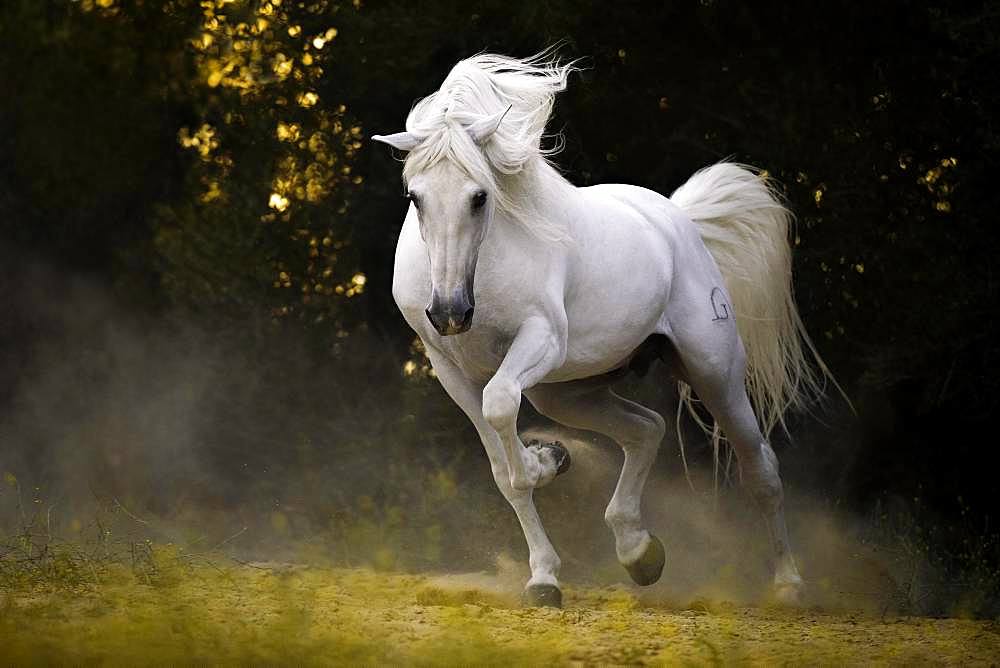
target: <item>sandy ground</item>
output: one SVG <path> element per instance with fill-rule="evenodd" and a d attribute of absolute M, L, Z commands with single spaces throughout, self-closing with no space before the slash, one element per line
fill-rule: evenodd
<path fill-rule="evenodd" d="M 230 663 L 319 665 L 364 663 L 420 665 L 494 664 L 597 665 L 751 664 L 756 665 L 994 665 L 1000 662 L 1000 624 L 990 621 L 915 618 L 739 606 L 701 601 L 674 608 L 643 600 L 641 590 L 625 586 L 596 588 L 564 587 L 564 610 L 520 608 L 517 598 L 518 585 L 510 579 L 475 574 L 448 576 L 386 574 L 367 570 L 304 568 L 262 563 L 240 566 L 199 565 L 160 571 L 146 583 L 127 573 L 105 579 L 106 583 L 84 592 L 6 593 L 0 606 L 0 663 L 21 665 L 57 663 L 121 665 L 129 664 Z"/>

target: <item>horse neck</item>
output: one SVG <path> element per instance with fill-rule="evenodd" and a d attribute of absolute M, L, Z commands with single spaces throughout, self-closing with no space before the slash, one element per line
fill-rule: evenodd
<path fill-rule="evenodd" d="M 532 159 L 526 166 L 524 174 L 524 195 L 531 200 L 535 215 L 542 217 L 564 227 L 568 233 L 571 232 L 574 221 L 577 217 L 574 213 L 573 208 L 578 199 L 577 189 L 558 172 L 559 171 L 548 162 L 539 156 Z"/>

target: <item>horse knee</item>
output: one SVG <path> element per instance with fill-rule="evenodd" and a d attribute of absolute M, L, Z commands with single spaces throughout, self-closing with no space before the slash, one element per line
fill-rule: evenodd
<path fill-rule="evenodd" d="M 508 429 L 516 419 L 520 404 L 521 391 L 515 382 L 507 378 L 496 376 L 486 385 L 483 391 L 483 402 L 482 407 L 484 419 L 498 432 Z"/>

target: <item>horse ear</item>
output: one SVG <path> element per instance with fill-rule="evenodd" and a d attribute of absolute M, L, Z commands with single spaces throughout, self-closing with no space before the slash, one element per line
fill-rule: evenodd
<path fill-rule="evenodd" d="M 416 147 L 420 140 L 411 133 L 405 131 L 388 135 L 373 135 L 371 139 L 391 146 L 402 151 L 409 151 Z"/>
<path fill-rule="evenodd" d="M 482 144 L 497 131 L 502 120 L 511 109 L 512 104 L 503 111 L 493 115 L 484 118 L 468 126 L 467 131 L 475 143 Z"/>

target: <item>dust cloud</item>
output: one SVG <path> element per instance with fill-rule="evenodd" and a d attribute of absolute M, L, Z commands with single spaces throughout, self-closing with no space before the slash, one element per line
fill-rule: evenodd
<path fill-rule="evenodd" d="M 661 582 L 646 588 L 635 587 L 616 560 L 613 536 L 603 521 L 604 506 L 612 494 L 623 458 L 615 445 L 599 437 L 552 427 L 530 430 L 524 435 L 545 440 L 559 440 L 569 447 L 574 462 L 569 472 L 535 494 L 541 515 L 562 560 L 562 579 L 571 584 L 618 587 L 631 591 L 646 605 L 684 607 L 725 603 L 740 605 L 769 603 L 772 569 L 769 545 L 763 520 L 746 494 L 731 482 L 716 489 L 711 467 L 692 470 L 690 484 L 684 474 L 676 443 L 668 436 L 644 493 L 643 512 L 647 528 L 663 540 L 668 555 Z M 878 614 L 920 612 L 920 604 L 931 604 L 925 598 L 926 579 L 932 576 L 930 567 L 919 555 L 885 547 L 870 538 L 867 521 L 835 510 L 801 492 L 786 490 L 786 508 L 797 562 L 807 585 L 805 605 L 831 611 L 865 611 Z M 478 587 L 513 597 L 528 574 L 523 554 L 518 561 L 509 553 L 501 553 L 496 560 L 496 577 L 484 580 L 467 575 L 441 578 L 439 586 Z M 488 534 L 476 539 L 489 544 Z"/>
<path fill-rule="evenodd" d="M 2 330 L 0 421 L 0 527 L 5 539 L 30 526 L 67 540 L 90 541 L 94 526 L 120 537 L 175 545 L 190 551 L 213 551 L 238 561 L 348 566 L 435 574 L 439 587 L 472 587 L 515 599 L 527 575 L 527 554 L 517 521 L 496 489 L 475 433 L 433 380 L 408 378 L 401 371 L 405 359 L 374 335 L 361 332 L 340 343 L 340 355 L 295 331 L 275 329 L 268 320 L 237 322 L 188 313 L 135 314 L 107 291 L 81 278 L 68 280 L 48 267 L 22 265 L 4 272 L 10 318 Z M 668 435 L 643 497 L 646 524 L 667 546 L 667 564 L 659 584 L 634 589 L 615 557 L 613 539 L 602 518 L 621 466 L 622 452 L 604 437 L 544 425 L 526 406 L 526 436 L 565 442 L 572 453 L 572 469 L 535 494 L 541 516 L 561 557 L 563 584 L 630 588 L 648 605 L 689 605 L 697 601 L 767 602 L 770 579 L 770 554 L 762 520 L 738 486 L 724 485 L 716 492 L 704 442 L 688 438 L 693 490 L 684 476 L 676 444 Z M 909 612 L 935 611 L 933 571 L 919 552 L 871 539 L 868 520 L 838 510 L 786 477 L 786 503 L 793 547 L 808 586 L 807 605 L 828 609 Z M 660 393 L 657 408 L 669 415 L 669 395 Z"/>

